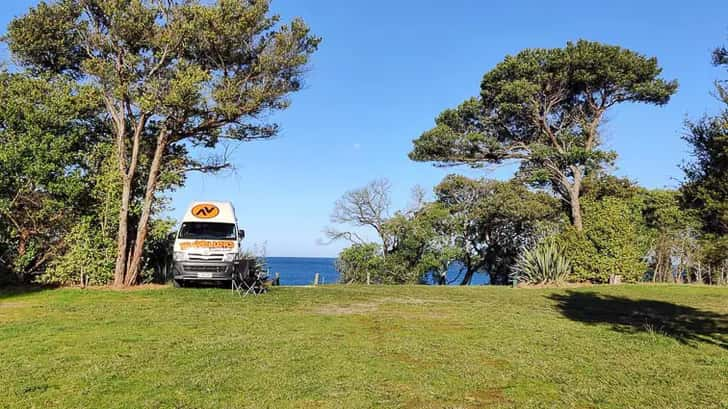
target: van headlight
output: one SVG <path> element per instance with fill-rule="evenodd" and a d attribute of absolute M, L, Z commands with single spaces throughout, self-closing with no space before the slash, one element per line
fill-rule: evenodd
<path fill-rule="evenodd" d="M 225 262 L 232 262 L 236 260 L 237 253 L 226 253 L 225 255 L 224 253 L 223 260 Z"/>
<path fill-rule="evenodd" d="M 186 261 L 187 259 L 187 254 L 188 253 L 184 252 L 175 251 L 173 255 L 173 259 L 176 261 Z"/>

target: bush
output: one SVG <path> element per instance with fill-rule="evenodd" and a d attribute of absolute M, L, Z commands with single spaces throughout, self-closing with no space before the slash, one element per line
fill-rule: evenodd
<path fill-rule="evenodd" d="M 642 280 L 647 269 L 646 255 L 649 247 L 649 238 L 642 224 L 638 197 L 626 199 L 614 197 L 606 197 L 598 201 L 586 200 L 583 205 L 584 213 L 584 228 L 581 233 L 571 227 L 567 228 L 556 238 L 564 247 L 573 267 L 572 279 L 579 281 L 588 281 L 602 283 L 607 282 L 610 276 L 614 274 L 622 275 L 624 280 L 632 282 Z"/>
<path fill-rule="evenodd" d="M 337 268 L 340 273 L 340 280 L 344 283 L 366 283 L 368 275 L 375 282 L 386 282 L 386 275 L 384 267 L 384 260 L 381 254 L 381 247 L 373 243 L 355 244 L 348 248 L 342 250 L 336 262 Z"/>
<path fill-rule="evenodd" d="M 72 228 L 70 233 L 64 238 L 64 242 L 68 243 L 64 253 L 52 261 L 48 269 L 36 280 L 44 284 L 63 285 L 104 285 L 113 281 L 114 259 L 116 249 L 114 240 L 104 236 L 99 228 L 94 225 L 91 218 L 86 218 Z"/>
<path fill-rule="evenodd" d="M 544 240 L 536 246 L 523 252 L 518 259 L 515 268 L 514 277 L 523 282 L 536 284 L 547 283 L 558 283 L 566 281 L 571 271 L 571 264 L 567 257 L 564 246 L 553 240 Z"/>
<path fill-rule="evenodd" d="M 171 279 L 173 275 L 172 270 L 172 257 L 174 241 L 170 235 L 176 225 L 176 221 L 172 219 L 154 219 L 150 223 L 148 236 L 145 241 L 142 259 L 142 270 L 140 278 L 142 283 L 152 283 L 150 282 L 164 283 Z"/>

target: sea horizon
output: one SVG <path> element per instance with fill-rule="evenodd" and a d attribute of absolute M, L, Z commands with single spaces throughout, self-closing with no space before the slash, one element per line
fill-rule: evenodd
<path fill-rule="evenodd" d="M 271 278 L 275 278 L 278 273 L 280 277 L 280 284 L 296 286 L 309 285 L 313 284 L 316 273 L 319 273 L 319 284 L 323 285 L 340 283 L 340 273 L 336 268 L 335 257 L 265 256 L 267 267 Z M 457 263 L 453 263 L 448 272 L 449 285 L 459 285 L 460 266 Z M 489 278 L 488 274 L 483 273 L 474 275 L 471 285 L 485 285 L 489 284 Z M 434 285 L 432 280 L 429 276 L 425 285 Z"/>

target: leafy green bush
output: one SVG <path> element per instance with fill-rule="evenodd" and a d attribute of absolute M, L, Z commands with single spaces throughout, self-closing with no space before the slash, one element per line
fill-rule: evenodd
<path fill-rule="evenodd" d="M 571 278 L 577 281 L 606 282 L 612 274 L 622 275 L 625 281 L 640 281 L 648 268 L 645 257 L 649 248 L 649 237 L 645 231 L 641 217 L 641 199 L 636 196 L 631 198 L 605 197 L 598 201 L 585 200 L 583 204 L 584 214 L 584 230 L 580 232 L 569 226 L 556 238 L 564 247 L 573 267 L 573 274 Z"/>
<path fill-rule="evenodd" d="M 355 244 L 341 251 L 336 263 L 340 276 L 341 282 L 347 283 L 351 282 L 358 283 L 366 283 L 368 274 L 372 281 L 377 282 L 385 282 L 390 280 L 385 279 L 387 275 L 384 268 L 384 260 L 381 254 L 381 247 L 377 244 L 371 242 L 366 244 Z"/>
<path fill-rule="evenodd" d="M 115 249 L 115 241 L 104 235 L 98 227 L 94 225 L 91 218 L 86 218 L 72 228 L 71 232 L 64 238 L 64 242 L 68 243 L 66 250 L 61 256 L 53 260 L 47 270 L 42 275 L 38 277 L 38 281 L 45 284 L 62 285 L 102 285 L 110 283 L 113 278 L 113 273 Z"/>
<path fill-rule="evenodd" d="M 421 206 L 418 210 L 404 213 L 400 212 L 385 222 L 384 230 L 390 238 L 390 246 L 384 259 L 384 266 L 386 273 L 385 282 L 401 284 L 409 284 L 422 283 L 431 273 L 438 277 L 446 273 L 449 264 L 460 257 L 460 249 L 452 245 L 452 240 L 448 235 L 443 233 L 450 221 L 450 214 L 448 209 L 438 203 L 429 203 Z"/>
<path fill-rule="evenodd" d="M 553 240 L 545 240 L 534 247 L 523 252 L 518 259 L 515 268 L 514 277 L 523 282 L 536 284 L 547 283 L 558 283 L 566 281 L 571 271 L 571 264 L 567 256 L 564 246 Z"/>
<path fill-rule="evenodd" d="M 176 225 L 176 221 L 171 219 L 155 219 L 150 222 L 149 233 L 145 241 L 142 262 L 141 282 L 146 283 L 154 282 L 163 283 L 171 279 L 173 274 L 171 269 L 173 240 L 170 235 Z"/>

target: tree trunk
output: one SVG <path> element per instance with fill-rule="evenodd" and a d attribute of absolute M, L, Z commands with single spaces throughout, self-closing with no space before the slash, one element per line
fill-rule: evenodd
<path fill-rule="evenodd" d="M 578 232 L 583 230 L 583 224 L 581 211 L 580 200 L 578 194 L 572 194 L 570 199 L 572 223 Z"/>
<path fill-rule="evenodd" d="M 21 230 L 19 233 L 17 249 L 17 260 L 21 260 L 25 255 L 27 251 L 27 245 L 30 238 L 30 234 L 25 230 Z M 16 264 L 14 267 L 16 278 L 19 282 L 23 283 L 25 280 L 25 266 L 22 266 L 22 268 Z"/>
<path fill-rule="evenodd" d="M 149 172 L 142 211 L 137 229 L 137 233 L 133 250 L 130 256 L 130 262 L 125 281 L 125 285 L 129 286 L 136 284 L 140 269 L 145 240 L 148 233 L 148 228 L 151 211 L 162 162 L 163 157 L 167 143 L 167 131 L 163 127 L 159 134 L 154 155 Z"/>
<path fill-rule="evenodd" d="M 117 255 L 115 267 L 114 282 L 114 287 L 119 287 L 124 285 L 124 280 L 127 269 L 127 255 L 128 233 L 128 217 L 131 192 L 131 180 L 125 176 L 123 182 L 121 202 L 119 213 L 119 223 L 117 235 Z"/>
<path fill-rule="evenodd" d="M 119 223 L 117 237 L 117 254 L 114 277 L 114 286 L 119 287 L 124 286 L 128 268 L 129 257 L 128 252 L 128 219 L 134 178 L 138 162 L 138 156 L 140 147 L 141 135 L 145 127 L 148 114 L 142 113 L 136 124 L 132 137 L 132 145 L 131 156 L 127 165 L 127 148 L 126 144 L 127 128 L 124 108 L 117 109 L 117 106 L 113 103 L 113 99 L 109 97 L 106 101 L 107 109 L 114 120 L 119 171 L 123 182 L 121 202 L 119 213 Z"/>
<path fill-rule="evenodd" d="M 572 167 L 573 177 L 573 182 L 570 187 L 568 187 L 569 196 L 571 211 L 571 216 L 572 224 L 576 229 L 578 231 L 583 231 L 583 225 L 580 201 L 582 178 L 583 178 L 582 169 L 577 166 Z"/>
<path fill-rule="evenodd" d="M 464 286 L 466 285 L 470 285 L 471 282 L 475 272 L 475 270 L 471 270 L 469 267 L 464 277 L 460 284 L 460 285 Z"/>

